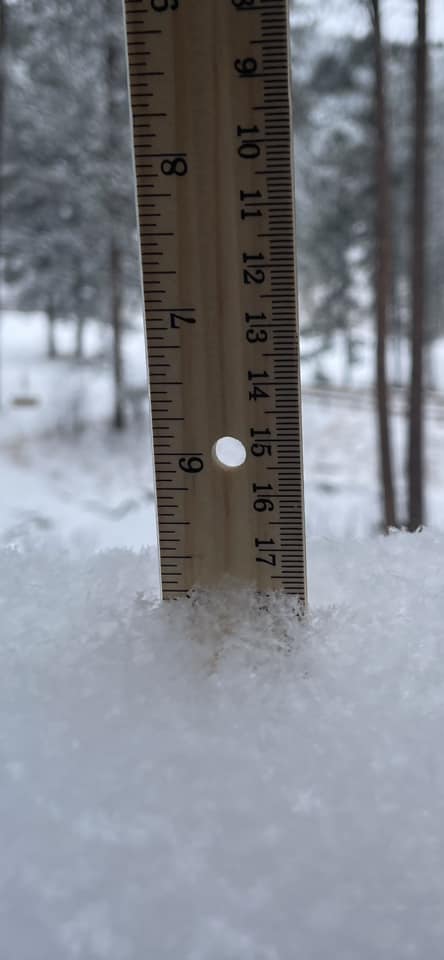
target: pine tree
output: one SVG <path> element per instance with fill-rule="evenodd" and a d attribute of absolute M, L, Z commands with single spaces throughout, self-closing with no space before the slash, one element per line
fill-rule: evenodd
<path fill-rule="evenodd" d="M 14 120 L 9 129 L 9 165 L 7 200 L 7 278 L 17 285 L 19 305 L 24 309 L 43 310 L 48 317 L 48 353 L 55 354 L 54 325 L 56 317 L 68 317 L 76 310 L 72 267 L 76 249 L 81 252 L 84 241 L 79 203 L 79 185 L 75 173 L 75 160 L 82 140 L 76 119 L 81 110 L 73 86 L 73 73 L 67 69 L 66 30 L 59 8 L 49 0 L 31 0 L 26 4 L 14 5 L 14 26 L 20 37 L 15 64 L 11 77 L 11 100 L 13 104 Z"/>
<path fill-rule="evenodd" d="M 48 316 L 48 352 L 55 353 L 54 324 L 56 320 L 75 319 L 77 326 L 75 355 L 82 358 L 85 323 L 90 316 L 101 320 L 111 331 L 113 375 L 118 382 L 113 421 L 123 423 L 123 394 L 121 348 L 122 331 L 131 310 L 140 310 L 139 273 L 122 9 L 118 0 L 107 5 L 105 0 L 78 0 L 75 5 L 61 5 L 54 0 L 18 0 L 13 6 L 17 51 L 11 76 L 11 96 L 14 106 L 14 122 L 8 128 L 8 172 L 6 188 L 6 264 L 8 280 L 15 287 L 18 305 L 25 310 L 42 309 Z"/>
<path fill-rule="evenodd" d="M 375 187 L 368 149 L 369 127 L 372 123 L 371 106 L 371 48 L 368 38 L 361 40 L 343 39 L 318 56 L 311 82 L 318 105 L 313 111 L 312 120 L 314 127 L 312 160 L 304 186 L 312 201 L 311 221 L 305 240 L 309 248 L 310 266 L 308 277 L 312 290 L 312 331 L 323 337 L 327 346 L 334 332 L 341 331 L 344 341 L 345 368 L 344 379 L 348 384 L 354 358 L 357 328 L 364 314 L 361 292 L 363 279 L 370 275 L 374 234 L 371 212 Z"/>

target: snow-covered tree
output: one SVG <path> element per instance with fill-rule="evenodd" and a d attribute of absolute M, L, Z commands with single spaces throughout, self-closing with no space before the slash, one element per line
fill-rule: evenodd
<path fill-rule="evenodd" d="M 20 0 L 13 6 L 18 51 L 11 77 L 11 97 L 14 122 L 9 124 L 8 139 L 7 198 L 5 202 L 7 278 L 16 285 L 19 304 L 26 309 L 43 309 L 48 315 L 49 353 L 55 353 L 53 330 L 55 318 L 75 318 L 77 325 L 77 355 L 81 358 L 84 321 L 91 316 L 110 324 L 114 373 L 121 384 L 116 389 L 114 423 L 123 423 L 122 365 L 116 362 L 123 324 L 137 301 L 139 280 L 136 227 L 122 11 L 118 0 L 111 0 L 105 10 L 105 0 L 82 0 L 63 6 L 52 0 Z M 119 306 L 119 319 L 116 323 L 116 302 Z"/>

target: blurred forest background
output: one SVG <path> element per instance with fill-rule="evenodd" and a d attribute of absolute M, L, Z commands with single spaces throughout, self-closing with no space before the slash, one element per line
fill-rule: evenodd
<path fill-rule="evenodd" d="M 304 406 L 309 530 L 320 535 L 358 536 L 402 525 L 414 530 L 426 521 L 444 527 L 444 268 L 444 45 L 429 32 L 426 0 L 392 0 L 401 13 L 410 13 L 413 36 L 384 34 L 384 0 L 331 0 L 327 22 L 321 3 L 294 0 L 291 15 Z M 97 544 L 143 543 L 153 537 L 152 470 L 150 466 L 141 305 L 123 24 L 120 0 L 0 0 L 1 35 L 0 112 L 1 212 L 0 445 L 2 488 L 0 523 L 3 539 L 12 540 L 34 530 L 83 535 L 88 531 Z"/>

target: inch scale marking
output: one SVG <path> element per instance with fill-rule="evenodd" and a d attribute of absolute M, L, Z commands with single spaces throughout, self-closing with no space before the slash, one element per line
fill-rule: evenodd
<path fill-rule="evenodd" d="M 163 597 L 186 595 L 195 585 L 213 587 L 226 575 L 253 585 L 264 594 L 277 589 L 306 600 L 305 553 L 299 351 L 295 257 L 291 118 L 289 97 L 288 0 L 125 0 L 125 7 L 152 416 Z M 229 436 L 241 441 L 246 451 L 246 462 L 236 470 L 224 469 L 213 454 L 217 440 Z"/>

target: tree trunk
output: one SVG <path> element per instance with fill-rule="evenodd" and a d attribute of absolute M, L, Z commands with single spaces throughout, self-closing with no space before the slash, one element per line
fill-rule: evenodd
<path fill-rule="evenodd" d="M 125 429 L 126 421 L 123 392 L 124 388 L 123 375 L 122 337 L 121 270 L 121 253 L 115 240 L 112 236 L 110 243 L 110 282 L 111 304 L 111 318 L 113 334 L 113 364 L 114 386 L 114 404 L 113 425 L 114 429 Z"/>
<path fill-rule="evenodd" d="M 375 113 L 377 137 L 376 148 L 376 159 L 377 204 L 375 286 L 376 300 L 376 395 L 379 435 L 379 459 L 383 509 L 383 525 L 386 532 L 397 525 L 388 403 L 388 395 L 386 361 L 386 344 L 391 292 L 392 252 L 391 227 L 391 200 L 386 113 L 385 80 L 384 58 L 382 44 L 379 0 L 371 0 L 371 8 L 374 32 L 375 74 Z"/>
<path fill-rule="evenodd" d="M 57 351 L 55 333 L 55 325 L 56 321 L 54 308 L 52 304 L 49 304 L 46 311 L 47 323 L 47 357 L 54 360 L 57 356 Z"/>
<path fill-rule="evenodd" d="M 352 361 L 353 355 L 353 340 L 351 331 L 347 325 L 343 330 L 344 340 L 343 348 L 344 350 L 344 357 L 343 376 L 342 380 L 344 388 L 347 389 L 351 387 L 352 381 L 352 369 L 353 365 Z"/>
<path fill-rule="evenodd" d="M 113 335 L 113 364 L 114 396 L 113 427 L 119 430 L 125 429 L 126 424 L 124 397 L 122 337 L 123 330 L 122 317 L 122 298 L 123 280 L 122 257 L 116 234 L 117 211 L 111 183 L 108 197 L 109 251 L 108 276 L 110 299 L 111 322 Z M 109 27 L 105 52 L 105 64 L 107 107 L 107 156 L 112 168 L 117 156 L 117 142 L 119 118 L 118 99 L 120 92 L 119 82 L 117 76 L 118 50 L 116 46 L 116 38 Z M 106 0 L 105 8 L 109 16 L 109 24 L 113 22 L 112 14 L 115 8 L 114 0 Z"/>
<path fill-rule="evenodd" d="M 79 362 L 83 360 L 84 354 L 84 338 L 85 318 L 83 314 L 80 312 L 76 318 L 76 329 L 75 352 L 75 359 Z"/>
<path fill-rule="evenodd" d="M 2 374 L 2 345 L 3 309 L 2 295 L 3 296 L 3 239 L 3 175 L 4 153 L 5 109 L 6 68 L 5 64 L 6 56 L 6 45 L 7 17 L 5 0 L 0 0 L 0 411 L 2 408 L 3 381 Z"/>
<path fill-rule="evenodd" d="M 86 318 L 85 313 L 83 297 L 83 284 L 82 261 L 81 257 L 76 253 L 73 258 L 72 267 L 72 271 L 74 279 L 75 324 L 75 339 L 74 356 L 76 361 L 81 362 L 84 357 L 84 342 L 85 322 Z"/>
<path fill-rule="evenodd" d="M 423 416 L 424 340 L 425 312 L 425 259 L 426 175 L 427 91 L 427 0 L 417 0 L 417 30 L 415 76 L 415 125 L 413 223 L 412 277 L 411 356 L 411 377 L 410 390 L 408 472 L 408 494 L 409 502 L 408 525 L 410 531 L 416 531 L 424 522 L 424 439 Z"/>

